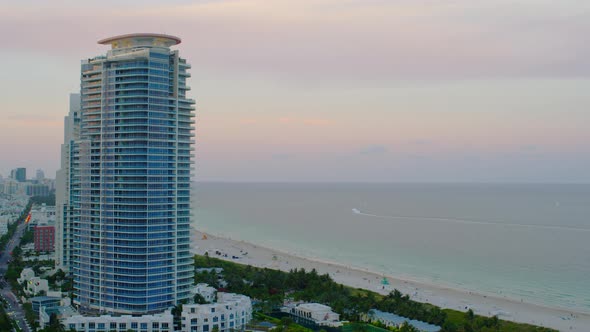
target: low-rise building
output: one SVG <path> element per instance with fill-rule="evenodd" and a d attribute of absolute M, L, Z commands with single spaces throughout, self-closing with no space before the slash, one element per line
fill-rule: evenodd
<path fill-rule="evenodd" d="M 31 217 L 30 224 L 35 225 L 54 224 L 56 219 L 56 206 L 48 206 L 44 203 L 40 206 L 36 205 L 31 211 Z"/>
<path fill-rule="evenodd" d="M 50 323 L 51 314 L 55 314 L 62 323 L 66 318 L 74 316 L 79 314 L 71 305 L 71 301 L 69 301 L 67 305 L 63 305 L 63 298 L 62 300 L 62 305 L 57 307 L 45 307 L 43 306 L 40 308 L 39 319 L 40 328 L 46 328 Z"/>
<path fill-rule="evenodd" d="M 35 277 L 35 272 L 30 268 L 24 268 L 21 272 L 20 277 L 16 279 L 19 284 L 30 281 L 31 279 Z"/>
<path fill-rule="evenodd" d="M 23 285 L 24 290 L 27 295 L 35 295 L 41 293 L 39 292 L 44 292 L 46 295 L 49 290 L 48 281 L 45 279 L 40 278 L 35 276 L 35 272 L 30 268 L 24 268 L 21 272 L 20 278 L 16 279 L 18 283 Z"/>
<path fill-rule="evenodd" d="M 63 306 L 40 306 L 39 319 L 42 329 L 48 325 L 52 314 L 56 314 L 60 320 L 61 324 L 68 330 L 74 330 L 78 332 L 125 332 L 129 330 L 141 332 L 174 332 L 173 316 L 169 310 L 159 314 L 138 316 L 122 315 L 118 316 L 104 315 L 96 317 L 83 316 L 74 311 L 67 303 L 62 303 Z M 233 330 L 243 330 L 252 318 L 252 309 L 250 297 L 242 295 L 219 292 L 216 296 L 217 303 L 203 304 L 183 304 L 181 315 L 181 332 L 212 332 L 216 329 L 220 332 L 229 332 Z M 201 291 L 207 295 L 213 288 L 204 283 L 196 286 L 194 293 Z"/>
<path fill-rule="evenodd" d="M 46 309 L 55 308 L 60 306 L 61 298 L 56 297 L 42 296 L 37 296 L 39 297 L 34 297 L 30 299 L 32 306 L 33 311 L 37 314 L 41 313 L 40 312 L 41 307 L 45 307 Z"/>
<path fill-rule="evenodd" d="M 34 241 L 35 251 L 40 252 L 54 251 L 55 243 L 55 229 L 54 225 L 44 224 L 46 225 L 38 225 L 34 227 Z"/>
<path fill-rule="evenodd" d="M 298 322 L 323 326 L 337 327 L 343 325 L 338 314 L 332 311 L 331 307 L 317 303 L 303 303 L 293 307 L 283 307 L 281 310 L 288 313 Z"/>
<path fill-rule="evenodd" d="M 221 332 L 228 332 L 231 330 L 240 330 L 244 328 L 252 318 L 252 308 L 250 298 L 246 296 L 237 294 L 219 292 L 217 295 L 217 302 L 209 304 L 194 304 L 184 305 L 181 315 L 182 331 L 189 332 L 211 332 L 214 330 Z"/>
<path fill-rule="evenodd" d="M 194 295 L 198 294 L 200 295 L 209 303 L 215 302 L 217 290 L 214 288 L 205 283 L 200 283 L 191 289 L 191 293 Z"/>
<path fill-rule="evenodd" d="M 25 293 L 29 295 L 46 294 L 49 290 L 48 280 L 37 277 L 32 277 L 26 284 L 24 289 Z"/>
<path fill-rule="evenodd" d="M 221 268 L 212 267 L 210 268 L 195 268 L 195 272 L 197 273 L 201 273 L 205 272 L 210 273 L 214 272 L 217 274 L 222 274 L 224 270 Z"/>
<path fill-rule="evenodd" d="M 25 261 L 38 261 L 51 260 L 55 259 L 55 257 L 54 253 L 50 253 L 48 254 L 43 254 L 28 256 L 23 257 L 22 260 Z M 33 246 L 32 248 L 28 251 L 33 251 Z M 24 249 L 23 252 L 26 252 Z"/>
<path fill-rule="evenodd" d="M 74 330 L 80 332 L 127 332 L 128 330 L 146 332 L 171 332 L 174 330 L 173 325 L 173 316 L 170 311 L 166 311 L 159 314 L 136 316 L 126 315 L 118 316 L 104 315 L 96 317 L 77 315 L 66 317 L 60 321 L 65 326 L 66 330 Z"/>
<path fill-rule="evenodd" d="M 379 322 L 383 324 L 388 327 L 399 327 L 404 323 L 408 324 L 412 326 L 421 332 L 437 332 L 441 330 L 441 327 L 435 325 L 420 321 L 411 319 L 391 313 L 382 311 L 375 309 L 371 309 L 364 319 L 371 322 Z"/>

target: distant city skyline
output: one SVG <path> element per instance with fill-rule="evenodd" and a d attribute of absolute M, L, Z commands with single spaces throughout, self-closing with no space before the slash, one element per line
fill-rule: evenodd
<path fill-rule="evenodd" d="M 44 170 L 39 168 L 33 167 L 13 167 L 12 169 L 7 171 L 4 173 L 0 173 L 0 178 L 11 178 L 11 173 L 17 169 L 21 168 L 25 169 L 26 180 L 39 180 L 39 175 L 40 175 L 44 176 L 40 179 L 45 179 Z M 32 174 L 34 173 L 35 175 Z"/>
<path fill-rule="evenodd" d="M 11 33 L 1 34 L 0 69 L 6 79 L 0 81 L 0 174 L 6 178 L 14 167 L 27 167 L 30 175 L 40 167 L 48 178 L 55 178 L 63 129 L 63 116 L 68 110 L 68 94 L 79 90 L 79 59 L 101 52 L 101 46 L 80 42 L 133 32 L 156 32 L 178 35 L 185 42 L 178 49 L 195 64 L 189 83 L 198 104 L 196 181 L 334 181 L 423 182 L 590 182 L 590 113 L 587 109 L 590 104 L 590 48 L 584 38 L 590 31 L 590 4 L 582 1 L 535 0 L 480 2 L 465 0 L 451 1 L 314 0 L 265 2 L 260 0 L 154 1 L 90 1 L 81 3 L 68 0 L 44 1 L 3 1 L 4 12 L 0 13 L 0 28 Z"/>

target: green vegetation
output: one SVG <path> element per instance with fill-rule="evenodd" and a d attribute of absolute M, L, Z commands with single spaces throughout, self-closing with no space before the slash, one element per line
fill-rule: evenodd
<path fill-rule="evenodd" d="M 21 238 L 20 246 L 23 246 L 27 244 L 35 242 L 34 241 L 34 233 L 33 229 L 28 229 L 26 230 L 25 230 L 22 237 Z"/>
<path fill-rule="evenodd" d="M 54 274 L 47 277 L 49 288 L 52 290 L 59 290 L 63 292 L 69 292 L 72 287 L 72 279 L 67 276 L 60 268 Z"/>
<path fill-rule="evenodd" d="M 357 322 L 352 322 L 346 324 L 341 328 L 342 332 L 387 332 L 391 331 L 387 329 L 379 326 L 380 324 L 375 324 L 375 325 Z"/>
<path fill-rule="evenodd" d="M 4 309 L 4 305 L 0 306 L 0 331 L 12 331 L 13 326 L 13 322 L 11 318 L 7 315 Z"/>
<path fill-rule="evenodd" d="M 33 242 L 33 231 L 27 229 L 22 236 L 20 245 L 14 248 L 11 254 L 11 259 L 4 277 L 10 283 L 13 290 L 17 296 L 23 295 L 23 290 L 17 281 L 23 268 L 31 266 L 38 275 L 40 272 L 40 267 L 51 267 L 55 266 L 52 260 L 42 261 L 24 262 L 22 258 L 22 250 L 19 246 Z M 7 244 L 14 235 L 18 227 L 27 217 L 32 207 L 33 203 L 44 203 L 51 205 L 52 200 L 54 206 L 55 196 L 52 197 L 38 198 L 34 197 L 30 199 L 27 205 L 17 220 L 8 227 L 8 232 L 0 238 L 0 247 L 4 249 Z M 8 316 L 4 310 L 4 306 L 0 306 L 0 331 L 12 331 L 13 327 L 17 331 L 21 331 L 12 319 Z M 36 322 L 37 316 L 34 312 L 30 303 L 24 303 L 23 307 L 26 319 L 32 327 L 36 328 L 39 325 Z M 54 319 L 51 326 L 45 329 L 39 331 L 46 332 L 59 332 L 64 331 L 60 325 L 58 320 Z M 58 273 L 56 279 L 62 277 Z"/>
<path fill-rule="evenodd" d="M 24 291 L 22 285 L 18 284 L 17 280 L 20 276 L 21 271 L 26 267 L 30 267 L 39 272 L 40 267 L 53 267 L 54 261 L 49 260 L 45 261 L 36 261 L 24 262 L 22 259 L 22 252 L 20 247 L 16 247 L 13 251 L 12 259 L 4 278 L 9 282 L 14 293 L 19 297 L 24 295 Z M 31 303 L 24 303 L 23 308 L 25 312 L 25 317 L 31 327 L 38 327 L 37 316 L 33 311 Z M 60 330 L 49 330 L 45 329 L 46 332 L 57 332 Z M 1 328 L 0 331 L 4 331 Z"/>
<path fill-rule="evenodd" d="M 404 322 L 400 327 L 396 328 L 388 327 L 378 322 L 376 322 L 371 324 L 363 323 L 354 322 L 356 323 L 350 323 L 343 326 L 342 329 L 343 332 L 388 332 L 392 331 L 399 332 L 420 332 L 416 328 Z"/>
<path fill-rule="evenodd" d="M 61 287 L 61 291 L 65 293 L 69 293 L 70 294 L 69 296 L 70 298 L 74 298 L 73 291 L 74 291 L 73 278 L 71 277 L 67 277 L 62 283 Z"/>
<path fill-rule="evenodd" d="M 54 267 L 54 260 L 38 260 L 26 262 L 22 260 L 22 250 L 20 246 L 24 245 L 33 241 L 33 230 L 28 230 L 24 232 L 19 246 L 15 247 L 12 252 L 11 259 L 5 274 L 5 279 L 10 283 L 12 288 L 18 296 L 23 295 L 22 288 L 18 283 L 17 280 L 20 276 L 20 274 L 25 267 L 31 267 L 38 276 L 41 272 L 41 267 Z M 5 245 L 14 234 L 18 225 L 25 220 L 32 206 L 32 198 L 27 206 L 21 214 L 17 222 L 13 223 L 9 228 L 9 232 L 0 239 L 0 244 Z M 2 242 L 6 238 L 6 242 Z"/>
<path fill-rule="evenodd" d="M 292 319 L 288 317 L 284 317 L 280 319 L 265 315 L 259 312 L 255 312 L 253 315 L 253 321 L 250 322 L 249 326 L 257 326 L 257 322 L 265 321 L 270 322 L 276 325 L 278 331 L 287 332 L 312 332 L 312 330 L 304 327 L 295 323 Z M 257 329 L 261 329 L 258 326 Z"/>
<path fill-rule="evenodd" d="M 22 251 L 19 247 L 15 247 L 12 252 L 10 264 L 8 265 L 7 270 L 5 274 L 5 278 L 11 285 L 13 289 L 18 292 L 20 287 L 15 279 L 19 278 L 24 265 L 22 258 Z M 8 228 L 8 232 L 0 238 L 0 244 L 3 249 L 14 234 L 20 223 L 24 222 L 31 209 L 32 205 L 30 200 L 27 205 L 19 217 L 16 222 L 12 223 Z"/>
<path fill-rule="evenodd" d="M 223 267 L 223 280 L 227 283 L 224 290 L 247 295 L 259 302 L 254 309 L 262 313 L 270 313 L 279 308 L 286 297 L 298 300 L 321 303 L 331 306 L 343 319 L 358 323 L 363 315 L 373 308 L 441 326 L 443 332 L 510 332 L 514 331 L 533 332 L 549 332 L 554 330 L 530 325 L 504 321 L 494 317 L 490 318 L 476 315 L 471 312 L 466 313 L 449 309 L 441 309 L 431 304 L 416 302 L 396 290 L 385 296 L 366 290 L 349 288 L 333 281 L 329 275 L 319 275 L 316 270 L 308 271 L 297 269 L 286 272 L 264 268 L 257 268 L 247 265 L 243 265 L 206 256 L 195 255 L 194 260 L 196 267 Z M 195 273 L 195 282 L 204 282 L 220 289 L 220 277 L 214 271 L 210 272 Z M 353 325 L 352 331 L 370 331 L 367 324 Z M 412 331 L 412 326 L 406 326 L 399 329 L 389 329 L 396 331 Z"/>
<path fill-rule="evenodd" d="M 19 219 L 19 222 L 14 222 L 8 226 L 8 232 L 1 237 L 0 238 L 0 247 L 1 247 L 3 251 L 9 241 L 12 237 L 17 228 L 20 221 Z"/>
<path fill-rule="evenodd" d="M 172 308 L 171 313 L 173 315 L 173 319 L 174 329 L 176 330 L 180 330 L 182 325 L 181 318 L 182 311 L 183 307 L 183 305 L 186 301 L 182 302 L 184 303 L 180 303 L 176 305 L 176 306 Z"/>
<path fill-rule="evenodd" d="M 52 314 L 51 314 L 48 326 L 43 329 L 37 330 L 37 332 L 66 332 L 65 328 L 60 322 L 56 314 L 54 313 Z"/>
<path fill-rule="evenodd" d="M 33 311 L 31 303 L 23 303 L 22 306 L 24 310 L 25 314 L 25 318 L 28 322 L 30 326 L 36 329 L 39 325 L 36 321 L 38 317 L 37 314 Z"/>
<path fill-rule="evenodd" d="M 11 223 L 8 227 L 8 232 L 1 237 L 0 238 L 0 249 L 1 247 L 3 251 L 10 240 L 16 231 L 18 227 L 19 224 L 25 220 L 32 207 L 32 203 L 30 200 L 23 211 L 17 219 L 16 222 Z"/>
<path fill-rule="evenodd" d="M 39 275 L 41 267 L 53 267 L 55 263 L 53 260 L 31 261 L 26 262 L 22 260 L 22 251 L 20 247 L 16 247 L 13 251 L 11 260 L 8 266 L 5 274 L 5 278 L 10 284 L 13 290 L 17 296 L 21 296 L 25 294 L 24 293 L 21 285 L 18 284 L 17 279 L 19 278 L 22 271 L 25 267 L 29 267 L 33 269 L 37 275 Z"/>
<path fill-rule="evenodd" d="M 197 293 L 196 295 L 195 293 L 194 300 L 193 298 L 195 304 L 206 304 L 208 303 L 202 295 Z"/>

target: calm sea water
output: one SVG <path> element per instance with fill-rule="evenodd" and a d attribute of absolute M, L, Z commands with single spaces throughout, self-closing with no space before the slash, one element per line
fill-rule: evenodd
<path fill-rule="evenodd" d="M 194 202 L 197 229 L 311 257 L 329 260 L 396 276 L 468 290 L 490 293 L 544 305 L 590 312 L 590 185 L 526 184 L 308 184 L 197 183 Z"/>

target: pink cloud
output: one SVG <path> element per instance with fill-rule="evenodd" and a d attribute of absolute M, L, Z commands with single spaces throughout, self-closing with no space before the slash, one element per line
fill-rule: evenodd
<path fill-rule="evenodd" d="M 298 125 L 313 126 L 325 126 L 330 125 L 334 123 L 333 121 L 327 119 L 317 118 L 299 118 L 287 117 L 283 117 L 278 119 L 278 122 L 282 124 Z"/>
<path fill-rule="evenodd" d="M 325 126 L 333 124 L 334 123 L 330 121 L 325 119 L 304 119 L 303 122 L 303 124 L 310 126 Z"/>
<path fill-rule="evenodd" d="M 287 117 L 283 117 L 278 119 L 278 122 L 284 124 L 290 124 L 294 122 L 295 121 L 291 118 Z"/>
<path fill-rule="evenodd" d="M 240 122 L 242 124 L 254 124 L 258 123 L 258 120 L 256 119 L 249 118 L 245 119 L 241 119 Z"/>
<path fill-rule="evenodd" d="M 0 43 L 11 46 L 12 50 L 28 50 L 71 55 L 81 58 L 104 48 L 95 45 L 96 40 L 115 34 L 136 31 L 157 31 L 180 35 L 184 42 L 179 47 L 185 56 L 206 67 L 236 73 L 251 72 L 278 75 L 322 77 L 384 78 L 406 76 L 499 76 L 588 73 L 590 69 L 586 60 L 590 50 L 580 37 L 590 30 L 587 14 L 567 14 L 576 10 L 575 6 L 546 3 L 518 9 L 505 0 L 496 5 L 476 4 L 466 0 L 453 1 L 452 5 L 438 1 L 404 1 L 371 3 L 359 2 L 344 4 L 340 1 L 277 1 L 245 0 L 182 4 L 169 4 L 130 10 L 124 7 L 90 6 L 71 6 L 61 3 L 34 10 L 24 5 L 10 7 L 0 14 L 0 30 L 17 32 L 0 35 Z M 567 19 L 555 20 L 553 12 L 565 12 Z M 541 25 L 546 19 L 552 19 L 551 24 Z M 512 12 L 508 18 L 504 12 Z"/>

